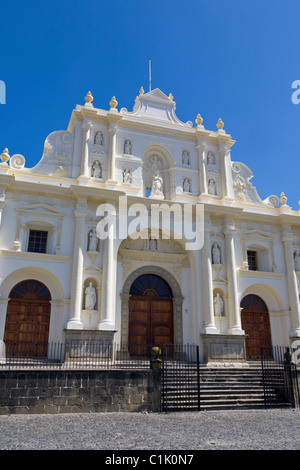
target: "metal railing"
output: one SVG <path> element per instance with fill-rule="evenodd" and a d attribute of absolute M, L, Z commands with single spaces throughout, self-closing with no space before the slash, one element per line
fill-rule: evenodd
<path fill-rule="evenodd" d="M 3 342 L 0 346 L 0 370 L 13 369 L 67 369 L 71 370 L 80 369 L 147 369 L 151 367 L 151 353 L 154 345 L 122 344 L 84 340 L 71 340 L 73 341 L 59 342 L 17 342 L 9 341 Z"/>

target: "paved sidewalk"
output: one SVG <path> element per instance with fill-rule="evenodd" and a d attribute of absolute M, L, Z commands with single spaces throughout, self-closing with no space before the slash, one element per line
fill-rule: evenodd
<path fill-rule="evenodd" d="M 0 416 L 0 450 L 133 450 L 225 450 L 300 450 L 300 410 L 280 410 L 195 412 L 165 414 L 161 413 L 105 413 L 42 415 L 22 415 Z"/>

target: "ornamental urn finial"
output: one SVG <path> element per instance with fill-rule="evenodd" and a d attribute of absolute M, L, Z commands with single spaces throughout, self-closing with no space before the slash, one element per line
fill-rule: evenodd
<path fill-rule="evenodd" d="M 281 194 L 280 201 L 282 205 L 285 205 L 287 201 L 287 197 L 285 195 L 283 191 Z"/>
<path fill-rule="evenodd" d="M 144 90 L 142 86 L 139 91 L 139 94 L 142 95 L 144 94 Z"/>
<path fill-rule="evenodd" d="M 219 118 L 217 123 L 216 125 L 219 130 L 222 130 L 224 126 L 224 124 L 221 118 Z"/>
<path fill-rule="evenodd" d="M 109 104 L 110 104 L 111 108 L 111 109 L 115 109 L 117 107 L 118 103 L 115 97 L 116 96 L 113 96 Z"/>
<path fill-rule="evenodd" d="M 1 160 L 3 163 L 7 163 L 7 162 L 10 158 L 10 156 L 8 152 L 8 150 L 9 149 L 5 148 L 0 156 Z"/>
<path fill-rule="evenodd" d="M 85 97 L 86 104 L 87 103 L 92 103 L 93 99 L 93 97 L 90 91 L 89 91 Z"/>
<path fill-rule="evenodd" d="M 200 126 L 203 122 L 203 119 L 200 114 L 198 114 L 196 120 L 195 119 L 196 124 Z"/>

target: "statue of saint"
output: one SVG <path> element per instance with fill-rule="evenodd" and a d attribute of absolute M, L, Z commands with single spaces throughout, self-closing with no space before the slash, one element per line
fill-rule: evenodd
<path fill-rule="evenodd" d="M 152 184 L 152 188 L 150 196 L 151 197 L 159 199 L 163 199 L 164 198 L 163 189 L 163 180 L 161 176 L 159 171 L 157 169 L 154 174 Z"/>
<path fill-rule="evenodd" d="M 208 193 L 211 195 L 216 195 L 216 184 L 214 180 L 212 179 L 210 179 L 208 183 Z"/>
<path fill-rule="evenodd" d="M 214 300 L 214 304 L 215 316 L 218 317 L 222 316 L 223 314 L 223 299 L 221 298 L 219 293 L 218 292 Z"/>
<path fill-rule="evenodd" d="M 123 183 L 126 184 L 131 184 L 132 182 L 132 174 L 130 169 L 126 168 L 123 173 Z"/>
<path fill-rule="evenodd" d="M 157 240 L 153 238 L 150 238 L 149 241 L 149 250 L 152 251 L 157 251 Z"/>
<path fill-rule="evenodd" d="M 183 184 L 183 188 L 184 192 L 191 192 L 191 184 L 189 179 L 187 178 L 185 178 Z"/>
<path fill-rule="evenodd" d="M 221 254 L 220 249 L 217 244 L 218 243 L 214 243 L 212 250 L 212 258 L 213 264 L 221 264 Z"/>
<path fill-rule="evenodd" d="M 93 163 L 92 168 L 92 177 L 97 178 L 102 178 L 102 167 L 99 161 L 97 160 Z"/>
<path fill-rule="evenodd" d="M 88 287 L 85 290 L 85 309 L 88 310 L 94 310 L 96 302 L 96 292 L 94 287 L 93 286 L 92 282 L 90 282 Z"/>
<path fill-rule="evenodd" d="M 103 146 L 103 136 L 101 132 L 99 131 L 95 134 L 94 143 L 94 144 Z"/>
<path fill-rule="evenodd" d="M 124 152 L 125 154 L 129 154 L 130 155 L 132 151 L 131 149 L 132 145 L 131 147 L 131 142 L 128 140 L 126 140 L 124 144 Z"/>
<path fill-rule="evenodd" d="M 97 237 L 96 228 L 94 227 L 90 230 L 89 235 L 89 240 L 88 247 L 88 251 L 97 251 Z"/>

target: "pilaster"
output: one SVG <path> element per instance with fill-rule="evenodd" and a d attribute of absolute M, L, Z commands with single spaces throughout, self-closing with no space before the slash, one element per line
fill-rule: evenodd
<path fill-rule="evenodd" d="M 241 327 L 241 320 L 239 303 L 238 298 L 237 280 L 236 273 L 235 250 L 234 236 L 236 232 L 233 221 L 227 221 L 223 232 L 225 236 L 226 262 L 227 271 L 228 289 L 228 334 L 234 334 L 240 335 L 245 334 Z"/>
<path fill-rule="evenodd" d="M 88 214 L 88 212 L 84 206 L 85 201 L 81 201 L 81 207 L 77 204 L 77 208 L 74 213 L 75 219 L 74 249 L 73 256 L 73 260 L 71 284 L 70 314 L 70 318 L 67 324 L 67 329 L 83 329 L 83 324 L 81 320 L 82 300 L 83 290 L 82 286 L 83 274 L 84 248 L 85 234 L 85 219 Z"/>
<path fill-rule="evenodd" d="M 293 254 L 293 249 L 292 242 L 294 238 L 291 232 L 286 231 L 282 239 L 284 246 L 285 261 L 286 265 L 287 283 L 289 299 L 291 311 L 291 323 L 292 329 L 290 333 L 290 337 L 300 337 L 300 308 L 298 290 L 297 280 L 296 275 Z"/>
<path fill-rule="evenodd" d="M 202 334 L 215 334 L 219 332 L 215 325 L 214 316 L 213 292 L 212 269 L 211 256 L 210 233 L 211 228 L 208 220 L 206 217 L 206 222 L 204 228 L 204 244 L 202 250 L 202 275 L 203 273 L 202 292 L 203 318 L 204 325 L 201 331 Z"/>

